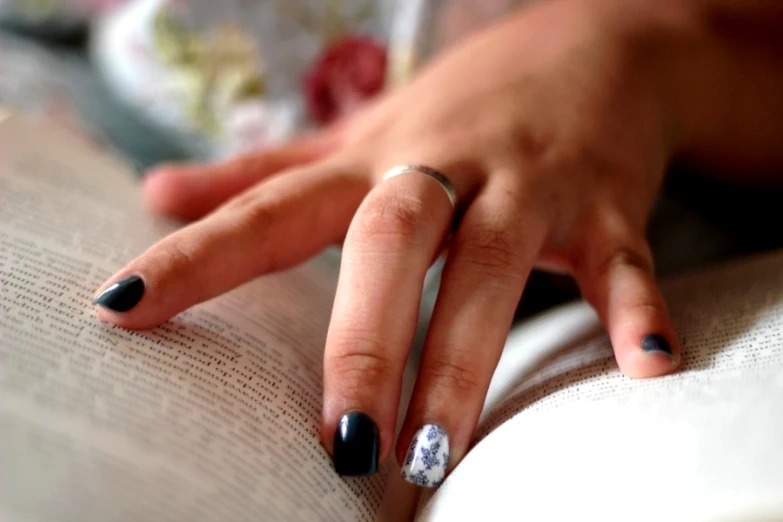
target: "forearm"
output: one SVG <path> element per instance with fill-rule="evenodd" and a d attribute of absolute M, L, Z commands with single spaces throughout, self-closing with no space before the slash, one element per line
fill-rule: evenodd
<path fill-rule="evenodd" d="M 783 179 L 783 2 L 775 0 L 734 1 L 725 0 L 620 0 L 614 2 L 596 0 L 597 4 L 620 30 L 627 34 L 637 66 L 656 82 L 673 114 L 675 151 L 681 158 L 707 168 L 711 173 L 747 179 Z"/>

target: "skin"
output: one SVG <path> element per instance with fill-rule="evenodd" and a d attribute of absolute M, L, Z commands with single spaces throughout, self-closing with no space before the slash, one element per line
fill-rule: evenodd
<path fill-rule="evenodd" d="M 459 224 L 448 246 L 448 258 L 414 393 L 396 448 L 396 457 L 401 461 L 415 431 L 425 423 L 439 423 L 448 431 L 454 467 L 466 451 L 528 274 L 533 266 L 572 274 L 608 330 L 620 370 L 631 378 L 649 378 L 675 371 L 680 361 L 679 344 L 657 285 L 644 229 L 668 165 L 676 159 L 743 182 L 774 181 L 783 166 L 783 39 L 783 9 L 776 1 L 618 0 L 552 0 L 521 10 L 445 51 L 406 86 L 381 97 L 337 125 L 270 150 L 213 165 L 173 165 L 152 171 L 145 180 L 145 194 L 153 211 L 196 221 L 155 245 L 106 282 L 101 290 L 126 275 L 141 274 L 147 285 L 145 296 L 133 310 L 120 314 L 99 308 L 101 319 L 130 329 L 151 328 L 185 309 L 251 279 L 298 263 L 332 243 L 343 241 L 344 259 L 326 345 L 322 442 L 330 452 L 336 423 L 345 412 L 359 410 L 373 417 L 381 432 L 381 459 L 391 455 L 402 373 L 416 324 L 423 278 L 455 217 L 440 186 L 425 176 L 408 174 L 381 182 L 384 171 L 399 163 L 418 163 L 435 167 L 452 179 L 460 198 Z M 665 336 L 675 354 L 647 353 L 639 346 L 647 333 Z"/>

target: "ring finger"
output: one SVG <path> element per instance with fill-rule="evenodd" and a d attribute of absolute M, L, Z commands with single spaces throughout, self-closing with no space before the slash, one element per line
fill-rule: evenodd
<path fill-rule="evenodd" d="M 402 465 L 402 477 L 419 486 L 435 487 L 441 483 L 447 471 L 457 464 L 467 450 L 485 399 L 487 389 L 501 353 L 526 281 L 544 238 L 546 228 L 532 201 L 525 201 L 518 177 L 495 176 L 473 202 L 464 217 L 453 241 L 443 275 L 442 282 L 421 360 L 417 381 L 398 443 L 397 456 Z"/>

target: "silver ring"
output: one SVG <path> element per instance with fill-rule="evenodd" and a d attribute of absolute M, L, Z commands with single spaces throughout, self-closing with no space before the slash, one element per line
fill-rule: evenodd
<path fill-rule="evenodd" d="M 423 174 L 430 177 L 439 183 L 446 194 L 453 208 L 456 209 L 458 202 L 458 196 L 455 188 L 451 181 L 444 175 L 435 169 L 423 165 L 405 164 L 396 166 L 387 171 L 382 178 L 384 181 L 404 173 L 413 172 Z"/>

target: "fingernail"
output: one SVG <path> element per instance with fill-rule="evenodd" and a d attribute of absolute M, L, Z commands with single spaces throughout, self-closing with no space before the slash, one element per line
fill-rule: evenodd
<path fill-rule="evenodd" d="M 93 300 L 93 305 L 107 308 L 116 312 L 125 312 L 136 306 L 143 296 L 145 290 L 145 286 L 141 277 L 134 275 L 125 278 L 113 284 L 105 290 Z"/>
<path fill-rule="evenodd" d="M 663 336 L 656 334 L 649 334 L 644 337 L 641 344 L 643 350 L 648 353 L 664 353 L 672 357 L 673 353 L 667 341 Z"/>
<path fill-rule="evenodd" d="M 341 475 L 352 476 L 362 476 L 374 474 L 378 468 L 379 451 L 380 445 L 378 428 L 372 419 L 366 414 L 359 412 L 352 412 L 344 415 L 340 420 L 334 438 L 333 460 L 336 472 Z"/>
<path fill-rule="evenodd" d="M 416 485 L 427 487 L 437 487 L 443 482 L 449 460 L 449 444 L 447 432 L 440 426 L 435 424 L 426 424 L 416 432 L 412 440 L 401 471 L 402 478 Z"/>

